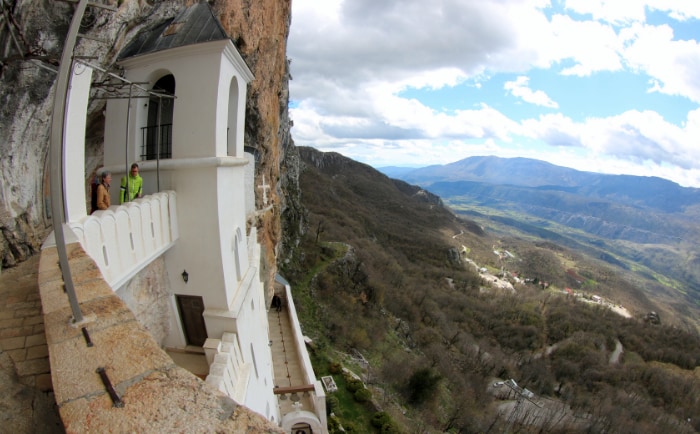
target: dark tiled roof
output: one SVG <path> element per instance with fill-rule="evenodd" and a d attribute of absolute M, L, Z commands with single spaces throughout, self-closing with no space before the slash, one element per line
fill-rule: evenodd
<path fill-rule="evenodd" d="M 119 60 L 178 47 L 217 40 L 229 39 L 219 21 L 214 15 L 208 3 L 204 2 L 199 2 L 180 12 L 176 17 L 166 20 L 139 32 L 136 36 L 119 55 Z"/>

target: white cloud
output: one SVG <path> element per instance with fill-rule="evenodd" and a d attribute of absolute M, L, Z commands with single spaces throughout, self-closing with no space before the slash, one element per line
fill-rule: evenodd
<path fill-rule="evenodd" d="M 559 113 L 541 116 L 539 119 L 530 119 L 523 121 L 523 133 L 525 136 L 540 140 L 554 147 L 584 147 L 581 139 L 583 126 L 574 122 L 573 120 Z"/>
<path fill-rule="evenodd" d="M 453 0 L 433 1 L 428 8 L 424 1 L 381 2 L 358 0 L 331 3 L 295 0 L 289 39 L 289 55 L 292 61 L 293 87 L 297 98 L 305 98 L 308 93 L 317 94 L 314 87 L 302 82 L 326 76 L 344 87 L 357 89 L 366 81 L 384 80 L 388 83 L 400 83 L 437 88 L 468 77 L 477 76 L 487 69 L 525 70 L 537 57 L 537 45 L 530 45 L 529 41 L 535 42 L 532 29 L 546 28 L 547 19 L 536 3 L 519 0 L 492 2 Z M 452 77 L 446 77 L 444 72 L 451 72 Z M 309 71 L 314 71 L 313 75 L 305 75 Z"/>
<path fill-rule="evenodd" d="M 647 12 L 658 11 L 668 14 L 671 18 L 681 21 L 700 18 L 700 2 L 689 0 L 627 0 L 623 1 L 617 0 L 566 0 L 565 4 L 566 8 L 580 14 L 587 14 L 598 20 L 619 25 L 646 21 Z"/>
<path fill-rule="evenodd" d="M 503 0 L 496 2 L 477 0 L 451 0 L 390 2 L 369 0 L 294 0 L 288 52 L 291 62 L 290 96 L 297 105 L 290 112 L 295 123 L 292 132 L 296 144 L 336 150 L 364 162 L 383 161 L 387 164 L 442 164 L 480 153 L 508 156 L 522 155 L 559 161 L 600 161 L 595 170 L 642 170 L 699 184 L 700 156 L 694 142 L 700 135 L 700 113 L 692 112 L 682 127 L 664 120 L 663 113 L 639 109 L 575 123 L 567 112 L 561 88 L 531 88 L 529 78 L 557 73 L 594 81 L 600 73 L 632 73 L 649 77 L 649 91 L 664 95 L 678 95 L 700 104 L 700 46 L 695 40 L 677 41 L 669 25 L 652 26 L 645 23 L 649 10 L 665 13 L 680 21 L 700 18 L 700 0 L 566 0 L 564 9 L 552 9 L 549 0 Z M 442 109 L 439 104 L 399 97 L 406 89 L 439 90 L 445 95 L 455 86 L 470 82 L 476 90 L 465 106 Z M 509 118 L 503 101 L 489 100 L 488 84 L 508 73 L 504 88 L 511 95 L 529 104 L 519 104 L 519 120 Z M 601 105 L 610 96 L 601 94 Z"/>
<path fill-rule="evenodd" d="M 634 22 L 643 22 L 645 19 L 645 10 L 648 0 L 627 0 L 623 1 L 615 0 L 566 0 L 566 8 L 571 10 L 579 14 L 590 14 L 594 20 L 604 21 L 610 23 L 616 23 L 620 24 Z"/>
<path fill-rule="evenodd" d="M 700 147 L 695 145 L 697 134 L 700 130 L 700 110 L 692 112 L 684 128 L 666 122 L 658 113 L 650 111 L 629 111 L 616 116 L 605 118 L 591 118 L 582 123 L 577 123 L 560 114 L 543 116 L 538 119 L 524 121 L 525 132 L 528 136 L 558 147 L 579 147 L 596 156 L 608 156 L 616 159 L 639 164 L 646 161 L 660 166 L 667 163 L 682 169 L 692 169 L 700 159 Z"/>
<path fill-rule="evenodd" d="M 648 0 L 648 5 L 650 9 L 652 9 L 663 12 L 668 13 L 670 17 L 676 20 L 683 21 L 694 19 L 700 19 L 700 3 L 696 1 L 680 0 Z"/>
<path fill-rule="evenodd" d="M 696 73 L 700 67 L 700 44 L 696 41 L 679 41 L 673 39 L 673 30 L 668 26 L 654 26 L 636 25 L 620 33 L 628 42 L 623 52 L 625 60 L 630 67 L 647 74 L 655 81 L 652 90 L 671 95 L 683 96 L 700 103 L 700 76 Z"/>
<path fill-rule="evenodd" d="M 587 76 L 600 71 L 619 71 L 622 67 L 618 52 L 623 47 L 612 27 L 592 21 L 575 21 L 569 17 L 560 15 L 555 15 L 552 20 L 551 27 L 557 42 L 550 45 L 558 47 L 558 56 L 555 60 L 564 60 L 569 59 L 574 62 L 574 66 L 563 70 L 563 74 L 568 75 Z"/>
<path fill-rule="evenodd" d="M 529 88 L 529 78 L 525 76 L 520 76 L 514 81 L 505 82 L 504 89 L 508 91 L 514 96 L 520 98 L 524 101 L 532 104 L 552 108 L 558 108 L 558 104 L 549 98 L 546 93 L 540 90 L 533 90 Z"/>

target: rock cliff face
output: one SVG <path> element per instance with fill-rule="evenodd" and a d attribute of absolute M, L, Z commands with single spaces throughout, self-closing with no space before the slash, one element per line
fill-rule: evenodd
<path fill-rule="evenodd" d="M 3 267 L 12 266 L 36 253 L 50 223 L 44 198 L 47 149 L 46 145 L 50 118 L 50 96 L 51 86 L 56 74 L 46 69 L 38 67 L 37 63 L 20 61 L 21 57 L 31 53 L 50 59 L 58 59 L 60 48 L 50 36 L 65 33 L 68 23 L 65 17 L 68 10 L 64 5 L 58 6 L 42 4 L 33 8 L 30 2 L 14 1 L 11 6 L 4 2 L 2 6 L 10 20 L 11 25 L 6 25 L 5 19 L 0 27 L 0 45 L 3 56 L 0 66 L 0 171 L 3 179 L 0 188 L 0 255 Z M 14 33 L 10 34 L 9 29 L 13 29 Z M 46 17 L 58 17 L 53 20 Z"/>
<path fill-rule="evenodd" d="M 348 170 L 353 170 L 359 173 L 363 172 L 372 176 L 381 176 L 390 179 L 373 168 L 365 164 L 357 162 L 335 152 L 323 152 L 310 147 L 301 146 L 295 150 L 299 155 L 302 161 L 306 161 L 323 172 L 332 172 Z M 391 179 L 391 182 L 401 191 L 408 196 L 411 196 L 421 201 L 435 205 L 440 207 L 444 206 L 442 199 L 438 196 L 429 192 L 418 186 L 396 179 Z"/>
<path fill-rule="evenodd" d="M 293 158 L 294 148 L 290 134 L 288 110 L 288 88 L 289 72 L 286 54 L 286 43 L 291 21 L 291 0 L 267 0 L 261 1 L 239 0 L 227 0 L 217 5 L 220 12 L 220 20 L 255 76 L 249 87 L 246 116 L 245 145 L 255 148 L 258 153 L 259 161 L 256 167 L 256 186 L 263 182 L 263 176 L 267 183 L 275 186 L 268 197 L 274 208 L 260 217 L 257 223 L 268 282 L 273 282 L 276 269 L 276 254 L 281 242 L 282 230 L 280 216 L 289 203 L 297 199 L 281 194 L 286 188 L 284 167 L 287 163 L 287 155 L 290 150 Z M 262 195 L 256 192 L 256 209 L 265 209 Z"/>
<path fill-rule="evenodd" d="M 0 171 L 2 175 L 0 190 L 0 254 L 3 268 L 10 267 L 38 252 L 41 243 L 51 229 L 48 175 L 48 142 L 56 69 L 74 5 L 46 0 L 15 0 L 2 3 L 8 18 L 0 28 Z M 257 210 L 271 204 L 273 208 L 255 221 L 263 249 L 265 271 L 269 282 L 277 269 L 275 264 L 282 233 L 280 216 L 296 200 L 281 193 L 294 190 L 296 168 L 290 167 L 291 178 L 285 168 L 295 161 L 287 111 L 288 95 L 288 64 L 286 56 L 286 43 L 291 17 L 290 0 L 219 0 L 211 3 L 221 22 L 256 77 L 249 87 L 246 117 L 245 146 L 257 149 L 256 186 L 264 181 L 274 187 L 264 205 L 261 193 L 256 191 Z M 192 3 L 180 1 L 149 2 L 142 0 L 107 1 L 119 9 L 115 12 L 89 8 L 80 33 L 106 42 L 83 38 L 79 44 L 76 54 L 93 57 L 92 62 L 108 70 L 112 68 L 119 52 L 142 28 Z M 94 100 L 89 107 L 86 141 L 86 173 L 93 173 L 102 163 L 104 120 L 104 101 Z"/>

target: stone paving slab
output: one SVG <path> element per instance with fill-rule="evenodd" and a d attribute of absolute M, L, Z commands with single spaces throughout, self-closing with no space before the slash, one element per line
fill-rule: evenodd
<path fill-rule="evenodd" d="M 275 375 L 275 387 L 291 387 L 302 386 L 306 384 L 304 380 L 303 372 L 297 347 L 293 343 L 294 336 L 291 321 L 287 310 L 284 308 L 279 313 L 271 309 L 268 314 L 268 319 L 270 338 L 272 342 L 271 348 L 273 365 L 273 371 Z M 279 399 L 278 404 L 282 414 L 287 414 L 294 410 L 292 399 Z M 304 408 L 308 409 L 312 408 L 311 398 L 301 394 L 301 403 Z"/>
<path fill-rule="evenodd" d="M 157 346 L 155 342 L 135 320 L 95 333 L 91 333 L 91 338 L 94 343 L 93 347 L 87 347 L 82 335 L 70 341 L 50 345 L 51 366 L 62 375 L 56 376 L 56 399 L 59 405 L 86 395 L 104 393 L 105 387 L 97 373 L 97 368 L 104 368 L 114 384 L 133 381 L 145 372 L 174 366 L 174 362 Z"/>
<path fill-rule="evenodd" d="M 39 254 L 11 269 L 4 269 L 0 275 L 0 389 L 0 431 L 16 434 L 33 433 L 65 433 L 58 413 L 53 392 L 41 304 L 38 284 Z"/>

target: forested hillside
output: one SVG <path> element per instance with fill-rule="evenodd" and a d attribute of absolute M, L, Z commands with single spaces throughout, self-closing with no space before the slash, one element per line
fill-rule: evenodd
<path fill-rule="evenodd" d="M 571 169 L 536 160 L 523 158 L 471 157 L 454 163 L 395 173 L 401 179 L 418 184 L 441 197 L 452 210 L 477 221 L 492 232 L 504 232 L 534 241 L 542 239 L 552 241 L 608 263 L 612 267 L 634 276 L 628 278 L 651 299 L 662 300 L 665 306 L 675 306 L 667 312 L 667 316 L 676 317 L 700 331 L 700 252 L 697 247 L 700 242 L 700 189 L 684 187 L 662 178 L 622 175 L 607 175 Z"/>
<path fill-rule="evenodd" d="M 328 396 L 329 409 L 337 416 L 330 421 L 330 431 L 381 432 L 694 432 L 700 428 L 700 340 L 695 332 L 668 325 L 663 313 L 649 321 L 648 310 L 664 311 L 657 301 L 648 299 L 627 277 L 604 263 L 556 243 L 496 236 L 470 220 L 459 217 L 443 206 L 439 198 L 421 189 L 387 177 L 366 166 L 332 153 L 324 154 L 310 148 L 298 148 L 304 165 L 300 178 L 305 233 L 282 271 L 291 282 L 304 333 L 313 339 L 313 359 L 318 376 L 333 375 L 341 390 Z M 362 377 L 367 389 L 341 373 L 341 365 Z M 627 318 L 610 309 L 621 303 L 623 298 L 633 317 Z"/>

